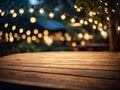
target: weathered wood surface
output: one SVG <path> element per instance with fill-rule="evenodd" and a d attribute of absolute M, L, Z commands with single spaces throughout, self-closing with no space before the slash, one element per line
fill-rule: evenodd
<path fill-rule="evenodd" d="M 35 86 L 40 87 L 64 89 L 70 89 L 89 90 L 120 90 L 120 53 L 100 52 L 44 52 L 40 53 L 27 53 L 17 54 L 0 57 L 0 81 L 3 82 L 13 83 L 17 84 Z"/>

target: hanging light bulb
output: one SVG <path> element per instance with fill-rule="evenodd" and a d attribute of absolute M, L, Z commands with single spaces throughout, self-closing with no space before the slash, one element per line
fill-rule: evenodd
<path fill-rule="evenodd" d="M 81 12 L 81 8 L 77 8 L 76 10 L 77 12 Z"/>
<path fill-rule="evenodd" d="M 1 16 L 4 16 L 5 14 L 4 10 L 1 14 Z"/>
<path fill-rule="evenodd" d="M 50 12 L 49 15 L 50 18 L 54 18 L 54 13 L 52 12 Z"/>
<path fill-rule="evenodd" d="M 80 19 L 80 24 L 83 24 L 84 22 L 84 20 L 82 19 Z"/>
<path fill-rule="evenodd" d="M 93 19 L 91 18 L 89 18 L 89 22 L 92 23 L 93 21 Z"/>
<path fill-rule="evenodd" d="M 76 22 L 75 18 L 71 18 L 71 23 L 75 23 Z"/>
<path fill-rule="evenodd" d="M 31 24 L 32 23 L 35 23 L 36 21 L 36 17 L 33 15 L 30 19 Z"/>
<path fill-rule="evenodd" d="M 65 20 L 66 19 L 66 15 L 64 14 L 61 15 L 61 20 Z"/>
<path fill-rule="evenodd" d="M 23 6 L 19 9 L 19 13 L 22 14 L 24 13 L 24 9 Z"/>
<path fill-rule="evenodd" d="M 92 29 L 95 29 L 93 30 L 97 29 L 96 25 L 92 25 Z"/>
<path fill-rule="evenodd" d="M 19 33 L 23 33 L 24 31 L 23 27 L 22 29 L 21 27 L 19 30 Z"/>
<path fill-rule="evenodd" d="M 33 13 L 34 11 L 34 6 L 33 6 L 29 9 L 29 13 Z"/>
<path fill-rule="evenodd" d="M 16 26 L 14 24 L 12 27 L 12 30 L 16 30 Z"/>
<path fill-rule="evenodd" d="M 18 17 L 17 16 L 17 13 L 13 13 L 12 16 L 14 18 Z"/>
<path fill-rule="evenodd" d="M 13 14 L 15 11 L 12 7 L 10 10 L 10 14 Z"/>
<path fill-rule="evenodd" d="M 8 23 L 5 23 L 4 26 L 6 29 L 8 27 Z"/>
<path fill-rule="evenodd" d="M 117 30 L 120 31 L 120 26 L 119 27 L 118 25 Z"/>
<path fill-rule="evenodd" d="M 88 21 L 85 20 L 84 23 L 84 25 L 88 25 Z"/>
<path fill-rule="evenodd" d="M 39 9 L 39 13 L 42 14 L 44 13 L 44 7 L 43 6 Z"/>

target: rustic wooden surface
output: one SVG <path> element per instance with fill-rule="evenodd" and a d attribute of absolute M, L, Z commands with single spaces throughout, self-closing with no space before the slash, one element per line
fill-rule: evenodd
<path fill-rule="evenodd" d="M 13 83 L 17 84 L 34 86 L 39 87 L 53 88 L 60 89 L 66 89 L 93 90 L 120 90 L 120 53 L 100 52 L 42 52 L 40 53 L 28 53 L 16 54 L 0 57 L 0 81 L 3 82 Z"/>

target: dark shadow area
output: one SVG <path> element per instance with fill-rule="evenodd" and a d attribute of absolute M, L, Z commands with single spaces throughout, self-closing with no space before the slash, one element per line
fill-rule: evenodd
<path fill-rule="evenodd" d="M 61 89 L 55 89 L 55 88 L 35 87 L 35 86 L 27 86 L 27 85 L 13 84 L 13 83 L 0 82 L 0 90 L 61 90 Z M 63 90 L 63 89 L 62 90 Z"/>

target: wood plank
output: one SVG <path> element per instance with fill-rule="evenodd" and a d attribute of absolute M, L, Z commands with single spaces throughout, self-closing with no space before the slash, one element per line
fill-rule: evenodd
<path fill-rule="evenodd" d="M 4 81 L 4 79 L 16 80 L 17 81 L 13 83 L 20 83 L 20 85 L 22 81 L 23 84 L 27 84 L 27 82 L 32 82 L 33 86 L 34 85 L 38 84 L 36 85 L 44 87 L 49 87 L 56 88 L 57 85 L 57 88 L 70 89 L 70 88 L 73 89 L 80 89 L 81 87 L 85 87 L 90 88 L 90 90 L 94 89 L 98 89 L 99 90 L 99 89 L 110 90 L 116 90 L 120 88 L 120 81 L 112 80 L 101 79 L 95 78 L 82 77 L 70 76 L 66 75 L 52 74 L 45 73 L 31 72 L 16 71 L 10 70 L 1 70 L 0 75 L 0 81 Z M 8 81 L 9 83 L 9 80 Z"/>
<path fill-rule="evenodd" d="M 22 71 L 26 72 L 24 71 L 35 72 L 49 73 L 53 74 L 51 73 L 64 75 L 77 76 L 87 77 L 98 78 L 108 79 L 115 80 L 120 80 L 120 71 L 110 71 L 104 70 L 106 71 L 102 70 L 94 70 L 82 69 L 84 70 L 80 69 L 69 69 L 61 68 L 63 69 L 59 68 L 50 68 L 36 67 L 31 67 L 23 66 L 25 67 L 21 66 L 2 66 L 1 65 L 0 70 L 4 69 L 2 70 L 6 69 L 4 70 L 15 70 Z"/>

